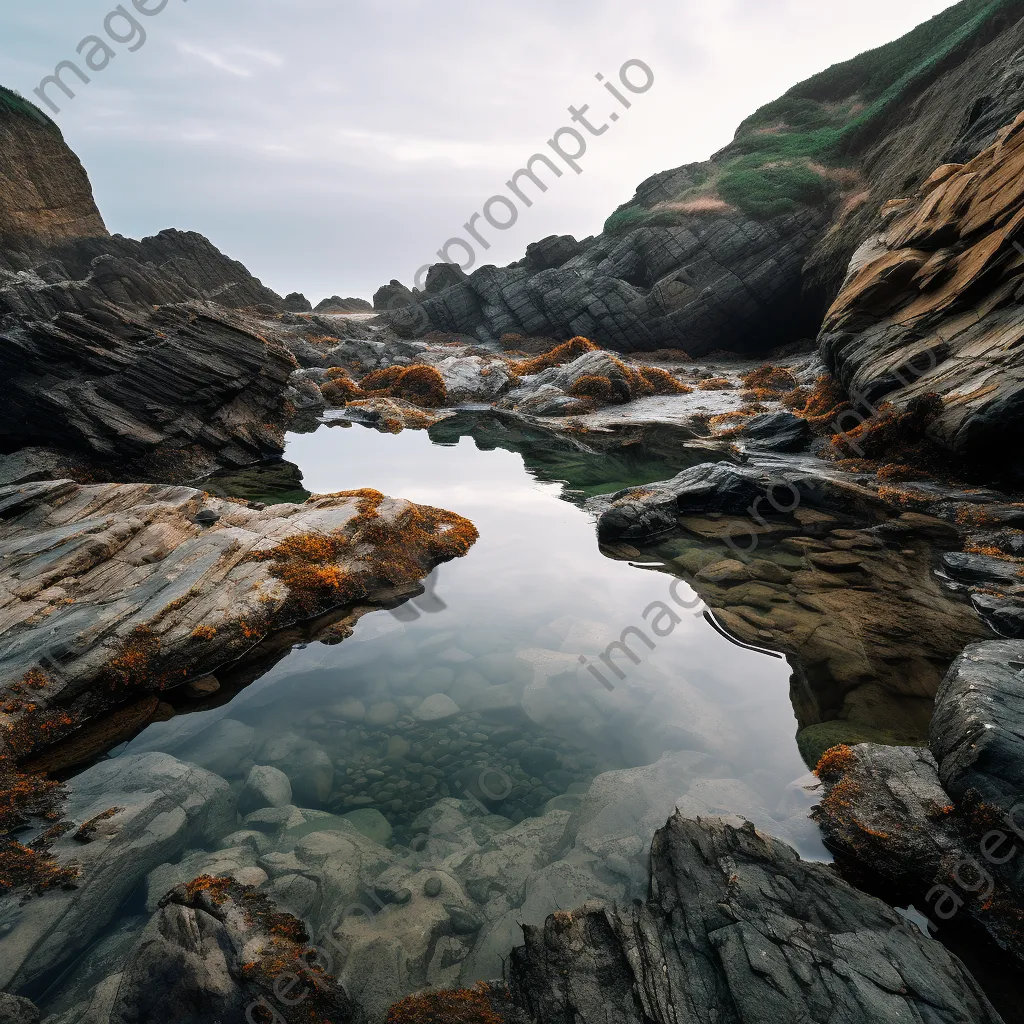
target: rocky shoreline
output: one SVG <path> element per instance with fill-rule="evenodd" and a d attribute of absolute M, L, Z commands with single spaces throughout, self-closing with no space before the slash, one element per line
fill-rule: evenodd
<path fill-rule="evenodd" d="M 1007 68 L 1023 49 L 1020 10 L 1000 2 L 940 54 L 899 81 L 914 115 L 901 121 L 885 105 L 842 129 L 849 164 L 820 198 L 768 216 L 726 201 L 736 161 L 797 103 L 835 103 L 821 75 L 754 117 L 716 158 L 650 178 L 596 239 L 546 238 L 511 268 L 434 267 L 421 294 L 392 281 L 374 299 L 279 297 L 197 234 L 172 231 L 139 242 L 107 234 L 81 167 L 54 126 L 0 97 L 0 344 L 9 399 L 0 413 L 0 988 L 0 1020 L 55 1023 L 122 1024 L 162 1016 L 195 1024 L 250 1020 L 515 1022 L 722 1020 L 1001 1021 L 995 998 L 944 943 L 963 927 L 1017 964 L 1021 956 L 1021 680 L 1024 676 L 1024 502 L 1021 497 L 1024 96 Z M 557 796 L 543 780 L 593 769 L 580 755 L 487 723 L 484 708 L 417 674 L 419 652 L 392 645 L 402 679 L 420 689 L 399 703 L 340 699 L 322 713 L 315 740 L 283 728 L 271 736 L 232 714 L 231 700 L 302 642 L 342 643 L 362 615 L 416 598 L 434 567 L 469 553 L 478 530 L 460 515 L 366 490 L 307 496 L 299 469 L 281 461 L 285 437 L 323 427 L 431 431 L 431 437 L 506 448 L 594 515 L 601 554 L 685 581 L 711 624 L 741 647 L 786 658 L 801 755 L 817 775 L 792 786 L 792 806 L 757 821 L 799 839 L 809 802 L 836 866 L 809 863 L 750 823 L 758 798 L 716 765 L 699 785 L 681 784 L 714 750 L 664 752 L 634 769 L 596 773 Z M 562 700 L 555 682 L 577 658 L 552 622 L 552 650 L 472 652 L 491 663 L 493 706 Z M 610 465 L 647 446 L 700 453 L 678 476 L 600 495 L 551 454 L 600 453 Z M 500 814 L 474 774 L 482 749 L 519 766 Z M 108 760 L 110 750 L 161 721 L 182 736 L 182 758 L 140 745 Z M 252 467 L 261 467 L 290 500 L 261 501 Z M 584 906 L 547 916 L 565 892 Z M 193 733 L 187 711 L 217 713 Z"/>

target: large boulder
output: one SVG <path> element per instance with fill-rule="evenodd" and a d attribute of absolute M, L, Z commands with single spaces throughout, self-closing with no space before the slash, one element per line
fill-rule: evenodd
<path fill-rule="evenodd" d="M 941 945 L 910 930 L 890 907 L 842 882 L 826 865 L 805 863 L 789 848 L 746 825 L 738 828 L 720 820 L 691 821 L 677 815 L 656 835 L 651 856 L 651 890 L 647 900 L 622 909 L 587 908 L 551 916 L 543 928 L 525 927 L 525 945 L 512 952 L 508 981 L 514 1001 L 538 1021 L 604 1024 L 611 1006 L 620 1024 L 644 1024 L 691 1019 L 740 1024 L 827 1019 L 897 1024 L 908 1019 L 996 1024 L 1002 1020 L 964 966 Z"/>

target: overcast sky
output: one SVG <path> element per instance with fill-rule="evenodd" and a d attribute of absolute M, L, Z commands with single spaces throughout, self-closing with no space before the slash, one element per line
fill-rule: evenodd
<path fill-rule="evenodd" d="M 656 81 L 606 133 L 590 140 L 581 176 L 567 172 L 506 232 L 496 236 L 486 261 L 502 264 L 520 258 L 528 243 L 551 233 L 591 234 L 652 173 L 706 157 L 726 143 L 744 116 L 818 70 L 896 37 L 950 5 L 948 0 L 639 0 L 474 0 L 169 0 L 162 12 L 142 19 L 148 39 L 134 51 L 107 39 L 117 56 L 70 100 L 54 92 L 62 110 L 55 118 L 88 170 L 109 230 L 140 238 L 169 226 L 200 231 L 278 292 L 301 290 L 314 302 L 331 294 L 368 296 L 393 276 L 408 281 L 493 193 L 568 120 L 567 106 L 590 103 L 598 126 L 618 104 L 595 79 L 597 72 L 614 81 L 623 62 L 636 58 L 651 66 Z M 86 35 L 101 34 L 115 0 L 8 0 L 0 6 L 0 82 L 29 96 L 59 60 L 79 59 L 75 48 Z M 126 39 L 131 29 L 122 19 L 110 23 Z"/>

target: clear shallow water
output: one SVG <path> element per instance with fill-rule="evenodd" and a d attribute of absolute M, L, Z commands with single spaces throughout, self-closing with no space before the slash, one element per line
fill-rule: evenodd
<path fill-rule="evenodd" d="M 643 896 L 651 835 L 678 805 L 686 814 L 740 814 L 814 858 L 827 856 L 808 814 L 809 796 L 795 781 L 808 774 L 797 750 L 787 661 L 738 647 L 711 628 L 693 594 L 665 575 L 600 555 L 592 517 L 578 505 L 582 496 L 670 476 L 709 456 L 668 442 L 610 453 L 543 435 L 524 436 L 491 419 L 470 416 L 434 431 L 385 435 L 354 426 L 289 437 L 287 459 L 302 468 L 303 486 L 316 494 L 363 487 L 452 510 L 475 521 L 481 538 L 466 557 L 440 567 L 427 582 L 427 594 L 398 609 L 367 614 L 340 645 L 313 643 L 297 648 L 225 706 L 154 725 L 113 755 L 159 750 L 221 774 L 240 792 L 252 765 L 271 765 L 288 775 L 297 812 L 281 832 L 249 821 L 237 828 L 262 832 L 259 841 L 227 838 L 228 852 L 185 851 L 183 862 L 157 869 L 120 924 L 118 943 L 145 920 L 139 913 L 179 880 L 240 865 L 287 909 L 311 922 L 313 934 L 346 936 L 345 983 L 358 993 L 368 986 L 378 941 L 402 947 L 408 971 L 376 997 L 382 1005 L 425 984 L 465 984 L 500 973 L 500 960 L 520 938 L 518 927 L 594 897 L 620 900 Z M 353 827 L 378 850 L 349 891 L 323 867 L 296 866 L 308 833 Z M 424 871 L 445 880 L 444 956 L 434 957 L 436 901 L 422 896 Z M 650 644 L 629 636 L 636 663 L 619 655 L 600 681 L 587 669 L 633 626 L 643 629 Z M 338 905 L 374 892 L 381 908 L 358 927 L 338 918 Z M 416 945 L 433 933 L 429 951 Z"/>

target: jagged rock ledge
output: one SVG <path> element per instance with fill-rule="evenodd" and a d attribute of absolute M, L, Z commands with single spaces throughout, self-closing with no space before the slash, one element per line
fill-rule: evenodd
<path fill-rule="evenodd" d="M 526 945 L 511 953 L 509 985 L 513 1000 L 537 1024 L 603 1024 L 610 1019 L 626 1024 L 666 1024 L 681 1020 L 716 1020 L 725 1024 L 825 1020 L 896 1022 L 918 1019 L 940 1022 L 997 1022 L 1002 1020 L 963 965 L 940 944 L 912 930 L 889 906 L 848 886 L 826 865 L 803 863 L 791 849 L 745 825 L 737 827 L 723 820 L 690 821 L 677 814 L 657 835 L 653 844 L 651 889 L 648 899 L 629 908 L 590 907 L 551 916 L 543 928 L 525 928 Z"/>

